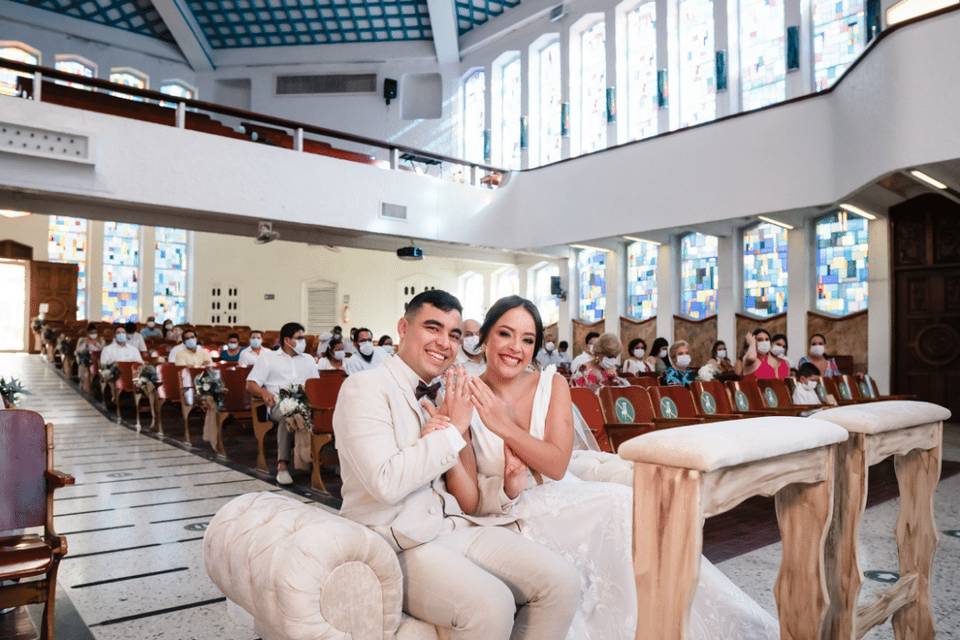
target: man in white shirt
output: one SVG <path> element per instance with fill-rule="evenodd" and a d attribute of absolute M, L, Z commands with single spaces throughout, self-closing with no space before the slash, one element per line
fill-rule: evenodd
<path fill-rule="evenodd" d="M 100 360 L 100 368 L 107 369 L 113 364 L 119 362 L 134 362 L 141 363 L 143 362 L 140 351 L 133 346 L 128 340 L 128 336 L 124 327 L 118 326 L 115 330 L 113 341 L 102 350 Z"/>
<path fill-rule="evenodd" d="M 573 360 L 570 366 L 570 372 L 575 373 L 584 365 L 591 361 L 594 357 L 593 352 L 593 347 L 600 334 L 596 332 L 590 332 L 586 335 L 585 342 L 585 350 L 575 358 Z"/>
<path fill-rule="evenodd" d="M 389 357 L 385 350 L 380 347 L 375 347 L 372 340 L 372 332 L 366 328 L 360 328 L 357 332 L 356 343 L 356 351 L 344 364 L 344 371 L 349 375 L 374 368 L 378 366 Z"/>
<path fill-rule="evenodd" d="M 473 376 L 478 377 L 485 372 L 486 365 L 480 343 L 480 334 L 481 324 L 476 319 L 468 319 L 463 322 L 463 337 L 460 348 L 457 355 L 457 363 L 462 365 L 467 372 Z"/>
<path fill-rule="evenodd" d="M 270 351 L 262 348 L 262 332 L 258 330 L 254 330 L 250 332 L 249 346 L 243 349 L 240 354 L 239 361 L 239 366 L 244 367 L 250 367 L 254 366 L 258 359 L 263 355 Z"/>
<path fill-rule="evenodd" d="M 174 363 L 179 366 L 184 366 L 196 368 L 209 366 L 213 364 L 212 359 L 208 351 L 203 347 L 198 344 L 196 333 L 193 329 L 187 328 L 182 332 L 183 340 L 183 349 L 179 350 L 175 356 Z"/>
<path fill-rule="evenodd" d="M 569 345 L 567 341 L 560 341 L 558 344 L 558 355 L 562 364 L 569 366 L 572 361 L 569 351 Z"/>
<path fill-rule="evenodd" d="M 173 346 L 168 353 L 167 360 L 169 363 L 173 364 L 175 363 L 177 354 L 186 348 L 181 339 L 178 343 Z"/>
<path fill-rule="evenodd" d="M 541 369 L 545 369 L 550 365 L 558 366 L 562 363 L 562 359 L 559 353 L 556 349 L 556 344 L 553 336 L 546 335 L 543 348 L 537 355 L 536 360 Z"/>
<path fill-rule="evenodd" d="M 308 379 L 320 377 L 313 357 L 305 353 L 306 345 L 303 326 L 298 323 L 292 322 L 283 325 L 280 332 L 280 340 L 281 348 L 268 356 L 258 358 L 247 378 L 247 390 L 252 396 L 261 398 L 269 409 L 277 404 L 280 389 L 295 385 L 304 385 Z M 278 428 L 277 433 L 278 452 L 277 483 L 284 485 L 292 484 L 293 480 L 288 470 L 288 463 L 290 459 L 293 436 L 286 428 Z"/>
<path fill-rule="evenodd" d="M 141 352 L 144 353 L 148 351 L 144 338 L 137 330 L 137 323 L 129 320 L 125 325 L 125 329 L 127 336 L 127 342 Z"/>

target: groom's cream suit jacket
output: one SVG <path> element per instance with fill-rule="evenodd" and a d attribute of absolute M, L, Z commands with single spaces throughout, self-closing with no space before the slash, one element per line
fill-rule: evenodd
<path fill-rule="evenodd" d="M 333 423 L 343 485 L 341 515 L 370 527 L 382 535 L 398 552 L 430 541 L 442 533 L 473 524 L 498 526 L 512 523 L 516 519 L 507 514 L 510 505 L 502 491 L 502 478 L 481 478 L 481 513 L 496 513 L 501 515 L 478 517 L 464 515 L 457 501 L 446 489 L 442 475 L 457 463 L 463 440 L 446 430 L 436 431 L 424 437 L 419 434 L 426 417 L 415 396 L 418 377 L 398 356 L 392 356 L 377 368 L 350 375 L 341 388 L 333 417 Z"/>

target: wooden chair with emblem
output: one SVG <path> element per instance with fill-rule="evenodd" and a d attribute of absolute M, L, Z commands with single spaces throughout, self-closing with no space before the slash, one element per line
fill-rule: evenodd
<path fill-rule="evenodd" d="M 180 371 L 181 367 L 171 363 L 161 363 L 157 368 L 160 385 L 157 390 L 158 402 L 156 422 L 159 435 L 164 435 L 163 420 L 163 407 L 168 404 L 180 406 L 182 394 L 181 389 L 181 380 Z"/>
<path fill-rule="evenodd" d="M 721 380 L 699 381 L 692 382 L 691 389 L 700 415 L 724 414 L 728 415 L 735 414 L 741 417 L 755 417 L 777 415 L 776 413 L 763 410 L 744 409 L 734 406 L 729 390 Z"/>
<path fill-rule="evenodd" d="M 776 379 L 770 379 L 768 380 L 758 380 L 757 383 L 760 389 L 766 406 L 772 409 L 790 409 L 795 411 L 795 415 L 799 415 L 817 407 L 802 405 L 797 405 L 793 403 L 793 397 L 786 380 Z"/>
<path fill-rule="evenodd" d="M 10 409 L 0 411 L 0 494 L 0 531 L 7 531 L 43 527 L 43 534 L 23 534 L 0 537 L 0 582 L 18 580 L 15 584 L 0 587 L 0 609 L 44 603 L 40 634 L 42 640 L 52 640 L 55 636 L 55 604 L 58 568 L 62 558 L 67 555 L 67 539 L 57 534 L 54 525 L 54 490 L 74 484 L 74 477 L 54 470 L 53 449 L 54 445 L 53 426 L 45 423 L 41 415 L 33 411 Z"/>
<path fill-rule="evenodd" d="M 849 379 L 845 375 L 830 377 L 822 377 L 821 382 L 827 393 L 833 397 L 837 404 L 841 406 L 860 403 L 853 397 L 853 391 L 850 385 Z"/>
<path fill-rule="evenodd" d="M 880 394 L 878 386 L 874 378 L 868 374 L 857 374 L 858 385 L 863 395 L 872 399 L 879 400 L 916 400 L 916 394 L 892 394 L 884 395 Z"/>
<path fill-rule="evenodd" d="M 600 389 L 599 396 L 604 415 L 608 422 L 619 422 L 618 416 L 629 417 L 631 411 L 635 423 L 644 424 L 653 424 L 656 429 L 668 428 L 698 423 L 702 420 L 658 415 L 648 390 L 642 387 L 604 387 Z"/>
<path fill-rule="evenodd" d="M 116 364 L 120 374 L 106 382 L 106 385 L 109 390 L 111 399 L 115 406 L 116 418 L 118 422 L 122 419 L 120 403 L 121 394 L 129 394 L 132 398 L 135 391 L 134 382 L 135 377 L 139 375 L 139 371 L 142 366 L 142 363 L 128 362 L 118 362 L 113 364 Z"/>
<path fill-rule="evenodd" d="M 716 405 L 707 400 L 707 408 L 713 410 L 701 411 L 694 398 L 693 392 L 688 388 L 681 386 L 658 386 L 649 389 L 651 399 L 660 410 L 663 417 L 673 417 L 666 415 L 665 410 L 674 413 L 667 403 L 663 399 L 669 399 L 673 403 L 678 417 L 687 419 L 693 418 L 701 419 L 705 422 L 715 422 L 738 419 L 744 417 L 739 413 L 723 413 L 718 411 Z"/>
<path fill-rule="evenodd" d="M 193 444 L 189 427 L 189 417 L 196 411 L 202 414 L 205 414 L 205 408 L 199 400 L 195 386 L 195 381 L 198 376 L 206 370 L 204 367 L 179 367 L 180 387 L 180 403 L 184 432 L 184 442 L 189 445 Z"/>
<path fill-rule="evenodd" d="M 218 410 L 216 419 L 217 435 L 213 448 L 215 452 L 223 457 L 227 457 L 223 436 L 223 425 L 229 417 L 239 421 L 253 421 L 253 414 L 249 395 L 246 391 L 246 379 L 252 369 L 248 367 L 220 367 L 220 376 L 226 390 L 224 396 L 222 409 Z"/>
<path fill-rule="evenodd" d="M 334 437 L 332 418 L 340 388 L 346 378 L 346 374 L 341 371 L 321 371 L 318 378 L 307 380 L 304 387 L 312 412 L 311 454 L 312 462 L 311 487 L 329 493 L 323 481 L 321 471 L 321 454 L 323 447 L 333 441 Z"/>
<path fill-rule="evenodd" d="M 615 453 L 622 443 L 632 438 L 652 431 L 657 427 L 651 422 L 638 422 L 632 419 L 628 411 L 621 411 L 622 421 L 616 418 L 607 421 L 599 399 L 596 393 L 586 388 L 571 388 L 571 397 L 576 410 L 590 429 L 601 450 L 608 453 Z"/>
<path fill-rule="evenodd" d="M 770 415 L 793 416 L 797 415 L 797 410 L 775 406 L 779 403 L 774 394 L 765 398 L 756 379 L 752 378 L 744 378 L 740 380 L 725 381 L 725 384 L 730 393 L 737 411 L 762 411 Z"/>

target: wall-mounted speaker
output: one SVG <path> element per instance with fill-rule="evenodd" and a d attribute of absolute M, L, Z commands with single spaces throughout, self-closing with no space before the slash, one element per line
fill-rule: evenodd
<path fill-rule="evenodd" d="M 551 276 L 550 281 L 550 292 L 552 296 L 561 296 L 563 293 L 561 285 L 561 280 L 560 276 Z"/>
<path fill-rule="evenodd" d="M 386 78 L 384 79 L 383 96 L 387 105 L 389 105 L 391 101 L 397 98 L 398 92 L 398 83 L 396 79 Z"/>

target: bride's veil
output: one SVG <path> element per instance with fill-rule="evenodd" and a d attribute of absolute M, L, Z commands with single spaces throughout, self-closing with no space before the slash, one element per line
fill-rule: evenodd
<path fill-rule="evenodd" d="M 575 404 L 573 404 L 572 409 L 573 417 L 574 437 L 573 450 L 580 450 L 601 451 L 599 446 L 589 427 Z"/>

